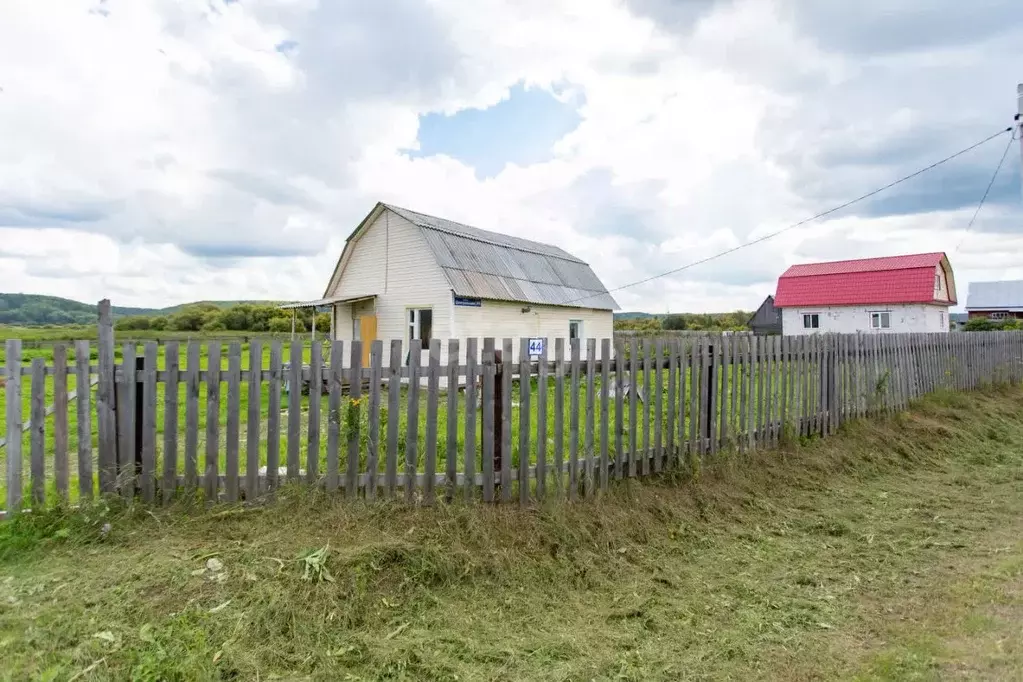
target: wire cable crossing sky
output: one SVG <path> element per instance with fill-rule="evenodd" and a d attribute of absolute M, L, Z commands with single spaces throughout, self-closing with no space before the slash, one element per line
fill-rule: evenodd
<path fill-rule="evenodd" d="M 1015 140 L 1014 132 L 1010 137 L 997 164 L 990 180 L 965 230 L 965 234 L 956 247 L 956 253 L 969 234 L 982 208 L 988 197 L 992 187 L 996 180 L 1012 145 Z"/>
<path fill-rule="evenodd" d="M 753 240 L 689 263 L 680 267 L 633 282 L 609 289 L 607 293 L 612 293 L 644 284 L 706 263 L 773 238 L 791 230 L 832 214 L 865 200 L 936 168 L 985 144 L 1007 133 L 1012 133 L 1014 127 L 1008 127 L 950 155 L 940 160 L 876 189 L 846 202 Z M 986 198 L 1002 165 L 1013 140 L 1011 135 L 1009 142 L 977 208 L 978 213 Z M 577 303 L 591 297 L 584 297 L 567 301 L 563 304 Z M 976 212 L 970 222 L 971 227 L 976 217 Z"/>

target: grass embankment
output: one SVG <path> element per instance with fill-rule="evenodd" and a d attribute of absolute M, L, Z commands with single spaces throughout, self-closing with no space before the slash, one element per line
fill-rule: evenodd
<path fill-rule="evenodd" d="M 608 679 L 1018 679 L 1023 673 L 1023 466 L 1023 392 L 1017 389 L 930 397 L 909 414 L 887 421 L 850 424 L 840 436 L 783 452 L 760 453 L 707 466 L 697 481 L 670 480 L 617 485 L 602 500 L 534 509 L 446 506 L 429 509 L 342 503 L 286 489 L 274 505 L 253 509 L 89 510 L 83 513 L 28 515 L 0 527 L 0 660 L 9 679 L 400 679 L 417 680 Z M 326 561 L 297 559 L 326 546 Z"/>

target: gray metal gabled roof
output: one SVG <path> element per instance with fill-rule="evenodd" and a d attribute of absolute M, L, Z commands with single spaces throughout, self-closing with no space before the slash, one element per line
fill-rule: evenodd
<path fill-rule="evenodd" d="M 558 247 L 485 230 L 386 204 L 386 208 L 419 227 L 456 295 L 479 298 L 551 305 L 616 310 L 618 306 L 598 277 L 586 263 Z"/>
<path fill-rule="evenodd" d="M 1013 280 L 1009 281 L 970 282 L 966 306 L 967 310 L 1023 310 L 1023 280 Z"/>

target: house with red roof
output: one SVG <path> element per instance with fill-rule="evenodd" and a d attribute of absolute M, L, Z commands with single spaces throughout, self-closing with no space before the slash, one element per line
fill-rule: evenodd
<path fill-rule="evenodd" d="M 870 332 L 883 333 L 936 333 L 949 331 L 949 308 L 957 303 L 953 272 L 947 256 L 941 252 L 793 265 L 779 277 L 774 305 L 782 311 L 782 328 L 785 335 Z"/>

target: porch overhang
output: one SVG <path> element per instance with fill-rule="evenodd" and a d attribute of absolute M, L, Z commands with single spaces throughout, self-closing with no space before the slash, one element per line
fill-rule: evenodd
<path fill-rule="evenodd" d="M 291 338 L 294 339 L 296 335 L 296 314 L 298 309 L 314 309 L 314 314 L 316 308 L 341 304 L 352 304 L 377 298 L 375 294 L 361 294 L 363 295 L 332 297 L 308 301 L 294 302 L 280 305 L 279 309 L 292 310 L 292 321 Z M 330 316 L 330 339 L 333 340 L 335 333 L 335 315 L 333 309 Z M 315 313 L 312 321 L 311 338 L 316 339 Z"/>
<path fill-rule="evenodd" d="M 284 309 L 301 309 L 322 307 L 330 305 L 355 303 L 376 298 L 377 294 L 365 294 L 361 295 L 353 296 L 332 297 L 308 301 L 294 302 L 280 305 L 279 308 Z"/>

